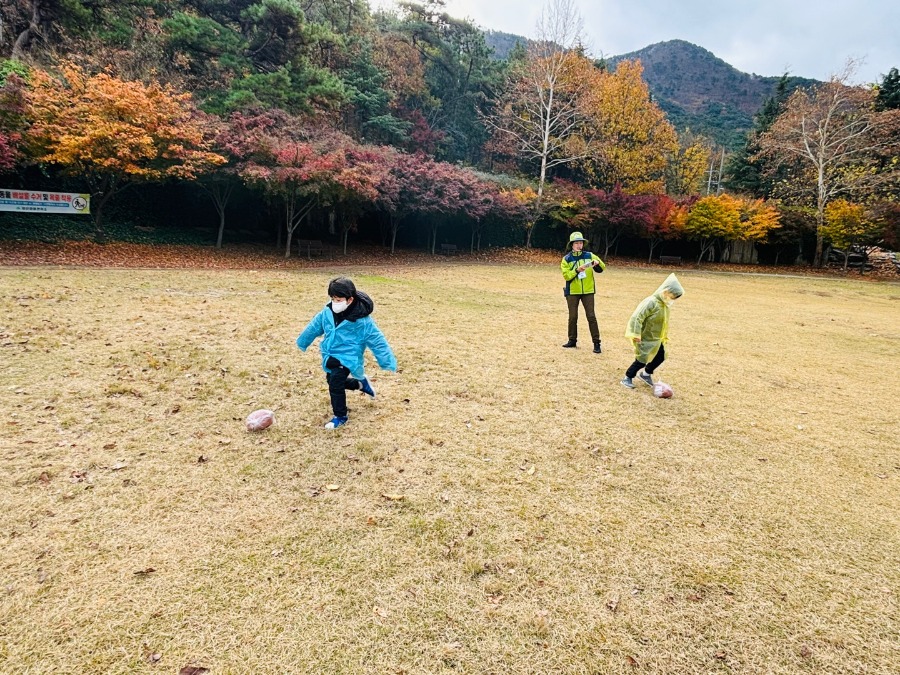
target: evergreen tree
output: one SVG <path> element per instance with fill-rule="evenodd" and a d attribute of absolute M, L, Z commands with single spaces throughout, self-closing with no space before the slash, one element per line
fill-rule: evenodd
<path fill-rule="evenodd" d="M 767 131 L 781 112 L 790 92 L 788 88 L 790 77 L 785 72 L 779 80 L 774 94 L 767 99 L 756 116 L 754 127 L 749 133 L 744 147 L 729 157 L 725 169 L 724 184 L 730 190 L 760 198 L 770 196 L 772 181 L 764 177 L 761 160 L 756 157 L 760 149 L 758 141 L 760 135 Z"/>
<path fill-rule="evenodd" d="M 881 84 L 878 88 L 878 93 L 875 103 L 876 109 L 880 111 L 896 109 L 900 109 L 900 73 L 896 67 L 892 67 L 887 75 L 885 75 Z"/>

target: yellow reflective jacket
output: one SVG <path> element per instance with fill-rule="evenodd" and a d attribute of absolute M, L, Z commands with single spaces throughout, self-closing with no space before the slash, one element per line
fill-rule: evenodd
<path fill-rule="evenodd" d="M 655 292 L 640 303 L 632 315 L 626 328 L 625 337 L 630 339 L 639 338 L 639 342 L 634 344 L 635 359 L 643 363 L 649 363 L 657 353 L 661 345 L 667 342 L 669 316 L 669 307 L 665 302 L 662 295 L 663 291 L 667 290 L 679 297 L 683 295 L 684 290 L 674 274 L 670 274 Z"/>
<path fill-rule="evenodd" d="M 585 270 L 585 275 L 583 279 L 578 278 L 577 268 L 582 265 L 593 262 L 602 274 L 606 264 L 596 255 L 588 251 L 582 251 L 581 254 L 571 251 L 563 257 L 560 266 L 566 285 L 564 289 L 564 296 L 595 294 L 594 266 Z"/>

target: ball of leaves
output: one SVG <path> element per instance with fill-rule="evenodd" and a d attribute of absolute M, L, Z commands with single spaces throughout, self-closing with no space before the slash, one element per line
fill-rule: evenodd
<path fill-rule="evenodd" d="M 261 409 L 253 412 L 247 417 L 246 424 L 248 431 L 260 431 L 266 429 L 272 425 L 275 421 L 274 413 L 270 410 L 265 409 Z"/>

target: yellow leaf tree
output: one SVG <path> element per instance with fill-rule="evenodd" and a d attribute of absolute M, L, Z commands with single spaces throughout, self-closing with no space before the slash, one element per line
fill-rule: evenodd
<path fill-rule="evenodd" d="M 773 229 L 779 227 L 779 212 L 775 207 L 759 199 L 745 199 L 726 194 L 706 196 L 694 204 L 684 221 L 683 229 L 687 236 L 698 241 L 701 248 L 698 265 L 717 244 L 723 252 L 735 241 L 747 241 L 754 242 L 763 241 Z"/>
<path fill-rule="evenodd" d="M 824 223 L 821 232 L 822 236 L 834 246 L 843 251 L 844 261 L 843 270 L 847 270 L 851 248 L 856 245 L 868 246 L 876 244 L 883 236 L 884 229 L 883 225 L 868 217 L 864 206 L 844 199 L 838 199 L 829 203 L 825 208 Z"/>
<path fill-rule="evenodd" d="M 169 178 L 192 179 L 215 166 L 225 163 L 225 158 L 211 151 L 212 140 L 204 130 L 201 114 L 194 108 L 189 94 L 179 93 L 167 86 L 122 80 L 105 73 L 90 76 L 73 64 L 64 64 L 60 78 L 40 70 L 34 71 L 29 95 L 33 119 L 30 135 L 35 147 L 35 157 L 39 162 L 60 167 L 66 172 L 84 178 L 92 195 L 97 237 L 102 237 L 102 211 L 109 199 L 135 182 L 163 180 Z"/>
<path fill-rule="evenodd" d="M 590 86 L 585 88 L 584 107 L 589 115 L 586 125 L 591 130 L 583 135 L 592 139 L 590 152 L 580 163 L 593 186 L 607 188 L 620 184 L 625 192 L 632 194 L 657 194 L 663 192 L 665 185 L 667 158 L 677 152 L 679 148 L 677 134 L 663 112 L 651 98 L 648 87 L 642 76 L 643 69 L 639 61 L 621 61 L 614 72 L 607 72 L 596 68 L 584 70 L 578 77 L 590 78 Z"/>

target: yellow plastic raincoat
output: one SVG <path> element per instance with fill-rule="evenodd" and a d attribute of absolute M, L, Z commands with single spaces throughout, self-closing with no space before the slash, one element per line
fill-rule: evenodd
<path fill-rule="evenodd" d="M 635 359 L 643 363 L 649 363 L 659 350 L 660 345 L 665 344 L 667 340 L 669 317 L 669 308 L 663 297 L 663 291 L 667 290 L 677 297 L 683 296 L 684 290 L 674 273 L 668 276 L 655 292 L 640 303 L 632 315 L 626 328 L 625 337 L 630 339 L 639 338 L 640 342 L 634 343 Z"/>

